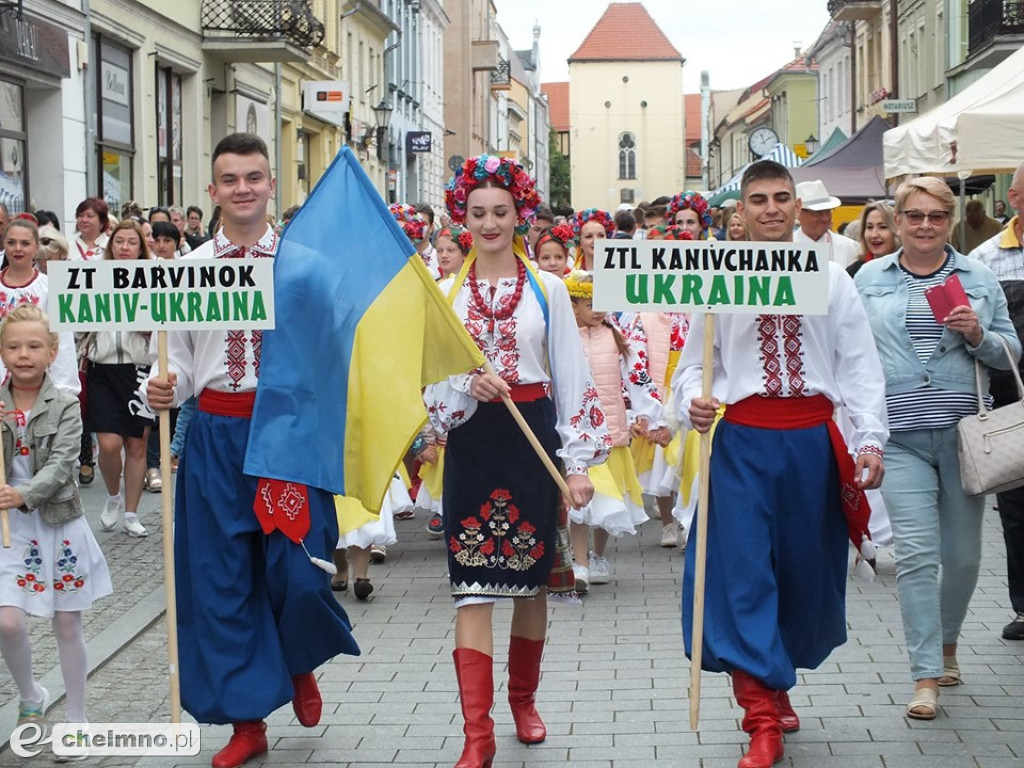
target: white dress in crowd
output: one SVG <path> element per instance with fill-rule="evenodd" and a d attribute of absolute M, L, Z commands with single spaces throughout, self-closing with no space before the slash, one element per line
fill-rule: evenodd
<path fill-rule="evenodd" d="M 340 532 L 338 549 L 352 546 L 365 549 L 371 546 L 387 546 L 397 543 L 397 538 L 393 520 L 395 513 L 412 510 L 413 504 L 403 480 L 397 473 L 392 479 L 382 504 L 379 518 L 369 515 L 358 501 L 345 497 L 336 497 L 336 505 L 354 505 L 351 509 L 341 512 L 340 520 L 351 520 L 362 516 L 375 518 L 354 529 Z"/>
<path fill-rule="evenodd" d="M 618 416 L 624 425 L 629 425 L 643 417 L 651 430 L 665 426 L 664 412 L 657 387 L 649 376 L 646 359 L 646 349 L 630 340 L 627 354 L 617 354 L 620 397 L 626 397 L 630 405 L 628 413 L 622 403 L 623 414 L 617 414 L 613 408 L 605 408 L 614 446 L 607 461 L 602 465 L 591 469 L 590 476 L 595 486 L 595 493 L 590 504 L 578 509 L 569 509 L 569 516 L 572 522 L 603 529 L 613 536 L 634 535 L 637 527 L 650 519 L 644 507 L 641 488 L 629 448 L 629 432 L 617 439 L 616 432 L 623 427 L 613 427 L 612 423 Z M 592 373 L 600 390 L 601 375 Z"/>
<path fill-rule="evenodd" d="M 3 280 L 4 273 L 0 272 L 0 321 L 10 312 L 21 305 L 32 304 L 47 312 L 48 292 L 48 276 L 36 270 L 35 275 L 27 285 L 11 288 Z M 59 343 L 57 358 L 48 370 L 55 387 L 77 397 L 81 390 L 74 336 L 71 332 L 58 333 Z M 7 370 L 0 361 L 0 383 L 7 378 Z"/>
<path fill-rule="evenodd" d="M 58 526 L 47 525 L 36 510 L 26 514 L 18 510 L 10 510 L 8 514 L 11 534 L 11 548 L 0 548 L 0 605 L 21 607 L 28 614 L 44 618 L 52 618 L 55 611 L 80 611 L 89 609 L 96 600 L 112 593 L 111 577 L 103 554 L 84 515 Z M 26 412 L 17 421 L 15 428 L 15 455 L 11 460 L 11 475 L 7 483 L 15 487 L 32 478 L 32 460 L 26 446 L 25 453 L 20 453 L 31 412 Z"/>

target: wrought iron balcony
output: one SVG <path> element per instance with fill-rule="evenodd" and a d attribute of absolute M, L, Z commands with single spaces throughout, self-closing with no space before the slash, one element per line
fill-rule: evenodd
<path fill-rule="evenodd" d="M 828 0 L 828 11 L 834 21 L 842 21 L 870 20 L 875 18 L 882 13 L 882 0 Z"/>
<path fill-rule="evenodd" d="M 301 61 L 307 59 L 311 48 L 322 43 L 325 32 L 323 23 L 315 17 L 307 0 L 203 0 L 202 23 L 205 49 L 235 61 Z"/>
<path fill-rule="evenodd" d="M 3 14 L 8 13 L 13 17 L 20 20 L 23 16 L 23 0 L 0 0 L 0 18 Z"/>
<path fill-rule="evenodd" d="M 1024 42 L 1024 0 L 973 0 L 969 4 L 969 25 L 968 56 L 973 57 L 985 49 L 998 43 L 1008 43 L 1014 50 Z"/>
<path fill-rule="evenodd" d="M 492 90 L 503 90 L 511 88 L 511 61 L 500 57 L 499 54 L 498 64 L 497 68 L 490 72 L 490 82 Z"/>

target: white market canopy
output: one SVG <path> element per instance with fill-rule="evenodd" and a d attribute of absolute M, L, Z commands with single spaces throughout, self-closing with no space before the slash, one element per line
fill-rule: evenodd
<path fill-rule="evenodd" d="M 910 174 L 934 174 L 953 175 L 961 172 L 976 174 L 1014 171 L 1024 158 L 1024 132 L 1021 127 L 1024 116 L 1024 46 L 959 94 L 929 112 L 885 133 L 883 139 L 885 177 L 889 179 Z"/>

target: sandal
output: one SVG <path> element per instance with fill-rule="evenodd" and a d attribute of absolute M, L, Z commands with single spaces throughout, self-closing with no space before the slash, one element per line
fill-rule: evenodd
<path fill-rule="evenodd" d="M 913 719 L 922 720 L 934 720 L 938 712 L 937 704 L 938 692 L 932 688 L 925 687 L 915 690 L 914 696 L 906 708 L 906 716 Z"/>
<path fill-rule="evenodd" d="M 958 665 L 957 657 L 953 656 L 943 656 L 943 675 L 938 678 L 938 685 L 942 687 L 953 687 L 961 684 L 962 680 L 961 671 Z"/>
<path fill-rule="evenodd" d="M 331 591 L 345 593 L 348 589 L 348 580 L 344 578 L 335 577 L 331 579 L 330 587 L 331 586 Z"/>
<path fill-rule="evenodd" d="M 78 479 L 80 485 L 89 485 L 93 482 L 95 474 L 93 465 L 83 464 L 79 467 Z"/>

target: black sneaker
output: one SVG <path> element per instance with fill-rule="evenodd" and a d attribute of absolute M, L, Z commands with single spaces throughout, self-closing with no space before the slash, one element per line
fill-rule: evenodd
<path fill-rule="evenodd" d="M 442 537 L 444 533 L 444 529 L 442 516 L 439 514 L 433 514 L 426 527 L 426 529 L 431 538 L 438 539 Z"/>
<path fill-rule="evenodd" d="M 1002 635 L 1002 639 L 1015 640 L 1024 640 L 1024 612 L 1019 612 L 1013 620 L 1003 628 Z"/>

